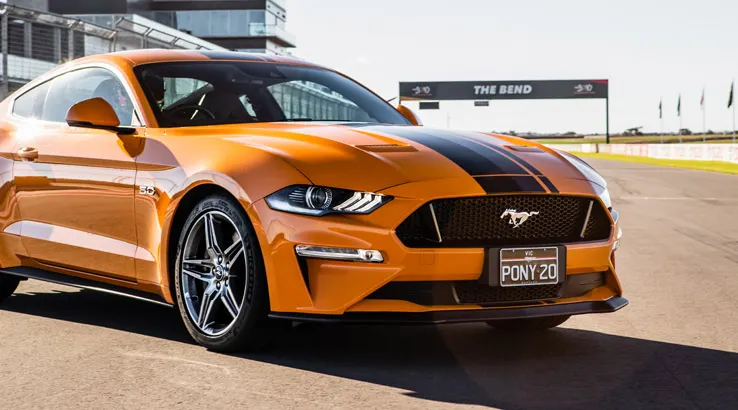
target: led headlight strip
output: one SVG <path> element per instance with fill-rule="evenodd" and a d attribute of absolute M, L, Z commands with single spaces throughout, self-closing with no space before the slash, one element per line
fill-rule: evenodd
<path fill-rule="evenodd" d="M 394 198 L 390 196 L 368 192 L 361 192 L 343 189 L 311 185 L 294 185 L 282 189 L 266 197 L 266 202 L 272 209 L 306 215 L 319 216 L 332 213 L 357 214 L 369 214 Z"/>
<path fill-rule="evenodd" d="M 347 200 L 333 208 L 334 210 L 339 211 L 346 210 L 344 211 L 366 212 L 381 204 L 383 195 L 365 192 L 365 193 L 354 192 L 354 194 Z"/>

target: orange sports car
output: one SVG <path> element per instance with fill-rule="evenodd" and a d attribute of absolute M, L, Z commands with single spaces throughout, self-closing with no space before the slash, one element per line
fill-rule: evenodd
<path fill-rule="evenodd" d="M 37 279 L 126 296 L 176 307 L 193 339 L 212 350 L 228 351 L 261 346 L 280 325 L 292 321 L 322 321 L 354 323 L 442 323 L 482 321 L 503 330 L 530 330 L 558 326 L 571 315 L 615 311 L 626 305 L 615 271 L 614 253 L 619 243 L 618 213 L 613 210 L 604 179 L 580 159 L 527 140 L 500 135 L 424 128 L 409 108 L 393 107 L 372 92 L 338 72 L 295 59 L 230 52 L 143 50 L 88 57 L 64 64 L 28 84 L 0 104 L 0 201 L 0 301 L 11 295 L 21 280 Z"/>

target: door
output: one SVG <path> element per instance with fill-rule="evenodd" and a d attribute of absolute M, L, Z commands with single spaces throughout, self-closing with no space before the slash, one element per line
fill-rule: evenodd
<path fill-rule="evenodd" d="M 22 220 L 20 230 L 23 243 L 29 256 L 37 262 L 52 267 L 63 268 L 135 282 L 136 232 L 134 214 L 135 155 L 143 139 L 136 136 L 120 136 L 110 131 L 86 128 L 70 127 L 65 123 L 66 112 L 73 104 L 93 97 L 102 97 L 113 106 L 123 126 L 136 126 L 132 100 L 119 80 L 112 72 L 102 68 L 85 68 L 64 74 L 43 85 L 48 89 L 39 114 L 41 121 L 28 121 L 14 167 L 18 205 Z M 139 136 L 146 130 L 138 128 Z"/>

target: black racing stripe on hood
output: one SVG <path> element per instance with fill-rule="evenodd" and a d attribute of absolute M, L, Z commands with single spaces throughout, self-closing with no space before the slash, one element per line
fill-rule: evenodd
<path fill-rule="evenodd" d="M 528 192 L 532 193 L 547 192 L 536 179 L 535 177 L 531 176 L 483 176 L 481 177 L 475 177 L 475 179 L 487 194 L 511 193 Z"/>
<path fill-rule="evenodd" d="M 488 141 L 482 135 L 469 137 L 483 144 L 488 147 L 506 155 L 521 164 L 534 175 L 541 176 L 543 175 L 535 166 L 514 153 L 499 146 L 493 144 Z M 546 187 L 549 190 L 553 193 L 558 193 L 559 191 L 551 181 L 546 177 L 541 177 L 540 179 Z"/>
<path fill-rule="evenodd" d="M 553 193 L 559 193 L 559 191 L 551 181 L 547 177 L 543 176 L 539 176 L 539 178 L 548 189 Z"/>
<path fill-rule="evenodd" d="M 398 136 L 421 144 L 437 152 L 450 160 L 466 171 L 470 176 L 510 174 L 528 174 L 525 170 L 509 159 L 494 151 L 486 150 L 473 142 L 455 135 L 445 135 L 434 130 L 416 130 L 412 127 L 379 127 L 372 127 L 372 130 Z"/>
<path fill-rule="evenodd" d="M 507 153 L 493 145 L 484 143 L 463 133 L 456 133 L 448 131 L 433 130 L 438 135 L 447 138 L 455 140 L 459 143 L 477 152 L 496 164 L 503 169 L 502 174 L 523 175 L 532 173 L 511 159 L 512 156 L 506 155 Z M 481 142 L 484 146 L 480 146 Z M 490 149 L 483 149 L 486 147 Z"/>

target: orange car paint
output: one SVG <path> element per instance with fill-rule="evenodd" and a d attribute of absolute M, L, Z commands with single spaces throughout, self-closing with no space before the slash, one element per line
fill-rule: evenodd
<path fill-rule="evenodd" d="M 117 135 L 113 132 L 17 118 L 9 113 L 11 98 L 0 105 L 0 266 L 32 266 L 158 294 L 172 304 L 170 247 L 179 240 L 173 224 L 183 198 L 203 185 L 217 185 L 239 201 L 254 225 L 264 259 L 272 311 L 335 314 L 351 311 L 411 311 L 476 309 L 480 306 L 422 306 L 403 301 L 363 300 L 369 294 L 391 280 L 473 280 L 479 277 L 484 261 L 484 249 L 408 249 L 393 234 L 400 222 L 425 202 L 438 198 L 486 195 L 473 178 L 437 152 L 399 136 L 339 125 L 282 123 L 160 128 L 132 70 L 136 65 L 156 62 L 209 60 L 198 52 L 150 50 L 89 57 L 65 64 L 21 89 L 16 95 L 58 74 L 86 66 L 103 66 L 115 72 L 128 83 L 143 124 L 133 135 Z M 262 198 L 291 184 L 314 184 L 380 192 L 396 198 L 370 215 L 332 215 L 316 218 L 271 210 Z M 598 198 L 591 185 L 576 168 L 554 151 L 530 141 L 494 135 L 496 142 L 507 151 L 510 146 L 538 147 L 538 152 L 514 152 L 552 181 L 562 194 Z M 555 303 L 570 303 L 585 300 L 603 300 L 623 294 L 611 258 L 615 239 L 613 234 L 607 241 L 567 246 L 567 275 L 606 271 L 606 284 L 580 297 L 561 300 Z M 308 263 L 311 289 L 305 287 L 293 250 L 297 243 L 382 250 L 387 261 L 380 265 L 311 259 Z M 31 162 L 20 155 L 22 149 L 36 149 L 38 158 Z M 310 65 L 295 59 L 278 59 L 278 63 Z M 154 187 L 153 196 L 140 192 L 141 187 Z M 618 221 L 612 221 L 615 233 Z"/>

